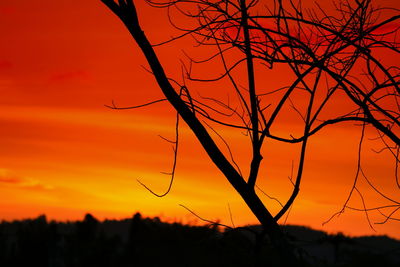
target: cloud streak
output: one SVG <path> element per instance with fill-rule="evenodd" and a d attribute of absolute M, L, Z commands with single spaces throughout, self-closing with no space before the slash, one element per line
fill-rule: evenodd
<path fill-rule="evenodd" d="M 24 189 L 35 190 L 43 191 L 43 190 L 47 191 L 55 188 L 51 185 L 45 184 L 37 180 L 30 178 L 21 177 L 14 174 L 8 170 L 4 169 L 0 169 L 0 185 L 5 185 L 12 186 Z"/>
<path fill-rule="evenodd" d="M 68 71 L 64 72 L 54 73 L 50 76 L 50 81 L 55 82 L 65 82 L 73 80 L 86 80 L 90 78 L 90 76 L 88 72 L 83 70 L 76 70 L 72 71 Z"/>
<path fill-rule="evenodd" d="M 16 9 L 12 7 L 2 6 L 0 8 L 0 14 L 3 15 L 11 15 L 16 13 Z"/>

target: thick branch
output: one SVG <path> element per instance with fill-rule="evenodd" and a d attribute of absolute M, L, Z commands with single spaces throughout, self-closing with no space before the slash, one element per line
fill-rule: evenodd
<path fill-rule="evenodd" d="M 121 19 L 142 51 L 147 60 L 159 86 L 165 96 L 192 130 L 211 159 L 224 174 L 237 191 L 244 191 L 246 184 L 243 179 L 222 153 L 217 146 L 207 131 L 194 114 L 181 98 L 170 83 L 158 58 L 154 50 L 140 26 L 137 15 L 136 9 L 132 0 L 128 0 L 127 2 L 121 1 L 119 7 L 113 0 L 100 0 L 104 3 Z"/>

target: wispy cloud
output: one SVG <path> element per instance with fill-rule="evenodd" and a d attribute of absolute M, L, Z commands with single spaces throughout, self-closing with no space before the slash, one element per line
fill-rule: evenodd
<path fill-rule="evenodd" d="M 65 71 L 63 72 L 53 73 L 50 77 L 50 81 L 55 82 L 65 82 L 73 80 L 86 80 L 90 78 L 90 76 L 89 72 L 82 70 L 73 70 L 69 71 Z"/>
<path fill-rule="evenodd" d="M 21 177 L 14 174 L 10 171 L 6 169 L 0 169 L 0 185 L 4 185 L 13 186 L 25 189 L 38 190 L 51 190 L 55 188 L 51 185 L 45 184 L 37 180 L 31 178 Z"/>
<path fill-rule="evenodd" d="M 3 15 L 10 15 L 15 13 L 16 12 L 16 8 L 12 7 L 2 6 L 0 6 L 0 14 Z"/>

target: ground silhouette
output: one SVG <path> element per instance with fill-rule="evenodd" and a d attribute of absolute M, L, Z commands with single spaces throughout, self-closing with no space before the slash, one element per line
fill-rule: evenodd
<path fill-rule="evenodd" d="M 193 226 L 176 223 L 166 223 L 157 218 L 143 218 L 139 212 L 130 219 L 100 221 L 88 213 L 82 221 L 70 222 L 62 222 L 48 221 L 44 215 L 31 219 L 9 222 L 0 222 L 0 266 L 8 267 L 31 266 L 67 267 L 138 266 L 272 266 L 277 256 L 267 239 L 263 240 L 257 249 L 255 234 L 261 229 L 255 225 L 246 228 L 223 230 L 215 226 Z M 384 236 L 350 238 L 341 234 L 331 235 L 302 226 L 284 226 L 284 231 L 305 266 L 400 266 L 400 241 Z"/>

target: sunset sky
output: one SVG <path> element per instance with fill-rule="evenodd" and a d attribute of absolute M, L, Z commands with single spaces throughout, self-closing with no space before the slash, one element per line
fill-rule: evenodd
<path fill-rule="evenodd" d="M 73 1 L 69 0 L 19 0 L 0 0 L 0 220 L 31 218 L 45 213 L 50 219 L 71 220 L 81 219 L 88 211 L 98 218 L 126 218 L 138 211 L 147 216 L 159 216 L 164 220 L 196 223 L 196 218 L 178 204 L 183 204 L 204 218 L 237 225 L 256 223 L 256 219 L 204 152 L 185 124 L 181 126 L 181 148 L 177 166 L 176 179 L 171 192 L 164 198 L 156 198 L 138 183 L 138 179 L 156 191 L 161 193 L 168 187 L 169 177 L 160 172 L 170 172 L 173 156 L 171 145 L 158 136 L 174 139 L 175 114 L 167 102 L 136 110 L 112 110 L 105 107 L 113 101 L 121 106 L 137 105 L 161 98 L 161 92 L 148 72 L 144 58 L 120 21 L 98 0 Z M 400 238 L 399 222 L 388 222 L 382 225 L 374 225 L 376 232 L 370 228 L 363 212 L 347 211 L 327 224 L 322 225 L 331 215 L 340 210 L 351 187 L 357 167 L 357 150 L 361 127 L 345 124 L 328 128 L 311 140 L 300 194 L 287 219 L 287 223 L 304 225 L 331 232 L 343 232 L 350 235 L 384 234 Z M 267 175 L 258 185 L 269 194 L 285 201 L 290 191 L 289 177 L 294 156 L 289 146 L 268 141 L 268 151 L 265 156 L 266 165 L 261 171 Z M 395 186 L 393 178 L 393 159 L 386 153 L 376 154 L 371 149 L 381 149 L 381 143 L 370 140 L 364 150 L 363 163 L 372 181 L 377 181 L 387 194 L 399 201 L 399 190 L 392 190 Z M 150 39 L 159 42 L 173 35 L 164 11 L 151 9 L 141 1 L 136 1 L 143 26 Z M 167 73 L 180 79 L 180 59 L 184 58 L 182 47 L 192 54 L 197 52 L 190 41 L 181 41 L 157 48 Z M 374 207 L 383 203 L 381 198 L 366 186 L 365 191 L 367 207 Z M 228 131 L 225 137 L 236 145 L 249 140 L 243 135 Z M 235 151 L 239 162 L 246 162 L 246 151 L 239 145 Z M 380 4 L 400 8 L 399 0 L 378 0 Z M 278 210 L 278 204 L 260 195 L 274 213 Z M 378 213 L 370 212 L 372 223 L 384 220 Z M 351 206 L 362 207 L 356 194 Z M 279 82 L 285 79 L 285 72 L 274 76 Z M 293 127 L 288 121 L 287 128 Z"/>

